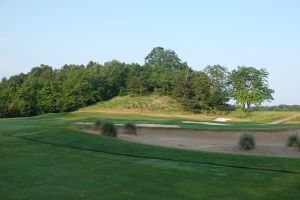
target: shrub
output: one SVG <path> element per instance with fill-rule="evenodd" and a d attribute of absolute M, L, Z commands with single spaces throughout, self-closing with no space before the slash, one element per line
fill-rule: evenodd
<path fill-rule="evenodd" d="M 299 137 L 295 134 L 296 135 L 292 135 L 288 136 L 287 146 L 290 147 L 296 147 L 300 145 L 298 145 L 300 141 L 299 142 Z"/>
<path fill-rule="evenodd" d="M 100 130 L 101 124 L 101 120 L 100 119 L 96 119 L 94 123 L 94 129 L 99 130 Z"/>
<path fill-rule="evenodd" d="M 249 133 L 245 133 L 241 135 L 239 140 L 239 144 L 241 148 L 241 149 L 246 150 L 251 150 L 255 149 L 255 139 L 254 135 L 253 135 Z"/>
<path fill-rule="evenodd" d="M 94 129 L 96 130 L 100 130 L 102 125 L 106 120 L 105 119 L 101 119 L 99 118 L 95 120 L 94 125 Z"/>
<path fill-rule="evenodd" d="M 104 136 L 115 137 L 117 137 L 117 129 L 115 125 L 110 121 L 105 121 L 101 126 L 101 131 Z"/>
<path fill-rule="evenodd" d="M 128 122 L 129 123 L 125 123 L 124 127 L 126 135 L 127 134 L 136 135 L 137 133 L 136 129 L 136 125 L 134 123 Z"/>

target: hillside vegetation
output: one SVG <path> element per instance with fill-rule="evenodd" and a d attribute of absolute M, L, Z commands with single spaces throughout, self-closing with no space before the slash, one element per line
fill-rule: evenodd
<path fill-rule="evenodd" d="M 229 71 L 226 67 L 219 65 L 208 66 L 203 70 L 194 70 L 189 67 L 186 62 L 182 61 L 174 51 L 160 47 L 155 47 L 146 57 L 143 65 L 132 63 L 128 64 L 114 60 L 101 64 L 92 61 L 85 65 L 64 65 L 63 67 L 55 69 L 47 65 L 32 68 L 29 73 L 16 75 L 9 78 L 3 78 L 0 82 L 0 118 L 13 117 L 25 117 L 38 115 L 47 113 L 70 112 L 96 103 L 100 101 L 106 101 L 117 96 L 133 95 L 140 96 L 158 94 L 162 96 L 169 96 L 169 99 L 176 99 L 181 105 L 177 105 L 172 109 L 170 105 L 165 111 L 165 105 L 158 107 L 159 103 L 154 100 L 154 105 L 150 104 L 145 105 L 129 104 L 130 108 L 138 108 L 144 110 L 167 112 L 181 111 L 184 109 L 197 113 L 202 113 L 213 112 L 220 110 L 230 110 L 231 106 L 228 103 L 230 99 L 235 100 L 243 110 L 245 112 L 249 112 L 253 105 L 258 105 L 265 101 L 273 100 L 273 90 L 269 88 L 268 81 L 268 72 L 264 69 L 258 69 L 254 67 L 239 66 L 235 69 Z M 168 100 L 166 102 L 174 106 L 174 101 Z"/>
<path fill-rule="evenodd" d="M 129 95 L 125 96 L 119 96 L 115 97 L 110 100 L 102 102 L 97 103 L 97 104 L 80 109 L 79 111 L 93 111 L 113 110 L 128 111 L 144 111 L 162 113 L 185 113 L 184 108 L 179 102 L 172 98 L 168 96 L 151 95 L 145 96 L 138 96 Z"/>
<path fill-rule="evenodd" d="M 131 95 L 123 96 L 119 96 L 115 97 L 110 100 L 98 103 L 78 110 L 78 112 L 99 112 L 122 113 L 140 113 L 159 116 L 164 115 L 172 115 L 173 118 L 178 118 L 209 121 L 219 117 L 225 117 L 230 119 L 233 121 L 256 122 L 257 123 L 267 123 L 288 117 L 295 115 L 298 112 L 282 112 L 266 111 L 262 112 L 258 111 L 252 112 L 246 115 L 244 114 L 242 110 L 238 109 L 234 111 L 226 113 L 226 112 L 209 113 L 205 114 L 202 113 L 196 114 L 192 112 L 186 111 L 184 107 L 175 99 L 168 96 L 163 96 L 152 94 L 154 95 L 140 96 L 135 96 Z"/>

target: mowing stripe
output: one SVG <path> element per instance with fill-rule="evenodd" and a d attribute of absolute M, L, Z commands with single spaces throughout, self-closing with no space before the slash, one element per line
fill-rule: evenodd
<path fill-rule="evenodd" d="M 158 160 L 176 162 L 188 163 L 195 164 L 206 165 L 210 165 L 224 167 L 241 169 L 252 170 L 281 173 L 294 174 L 300 174 L 300 172 L 288 170 L 276 169 L 270 169 L 254 167 L 241 166 L 233 165 L 221 164 L 209 162 L 199 162 L 193 161 L 181 160 L 156 156 L 146 156 L 134 155 L 126 153 L 121 153 L 111 152 L 103 150 L 98 150 L 87 148 L 82 148 L 74 146 L 59 144 L 43 141 L 36 140 L 22 137 L 4 134 L 2 135 L 4 136 L 11 137 L 28 141 L 55 146 L 79 150 L 94 152 L 98 153 L 102 153 L 111 155 L 128 157 L 146 159 Z"/>

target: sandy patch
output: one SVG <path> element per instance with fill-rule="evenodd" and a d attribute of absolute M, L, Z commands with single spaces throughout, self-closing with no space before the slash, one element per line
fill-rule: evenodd
<path fill-rule="evenodd" d="M 253 132 L 256 138 L 256 149 L 251 151 L 244 151 L 240 149 L 238 145 L 239 137 L 243 132 L 214 131 L 200 130 L 176 129 L 170 130 L 172 129 L 144 128 L 139 128 L 136 136 L 129 136 L 121 133 L 118 138 L 139 143 L 147 144 L 184 149 L 215 152 L 237 153 L 240 154 L 273 156 L 296 157 L 300 158 L 300 152 L 295 148 L 286 147 L 286 142 L 289 135 L 294 134 L 289 131 L 273 132 Z"/>
<path fill-rule="evenodd" d="M 89 122 L 77 122 L 73 124 L 80 125 L 93 125 L 95 123 Z"/>
<path fill-rule="evenodd" d="M 228 118 L 217 118 L 212 121 L 219 122 L 226 122 L 232 120 Z"/>
<path fill-rule="evenodd" d="M 120 126 L 118 137 L 123 140 L 139 143 L 146 144 L 184 149 L 196 150 L 201 151 L 231 153 L 253 155 L 270 156 L 293 157 L 300 158 L 300 152 L 295 148 L 286 147 L 286 144 L 288 136 L 295 133 L 295 131 L 256 132 L 251 132 L 256 138 L 256 146 L 255 150 L 249 151 L 244 151 L 239 148 L 238 143 L 240 135 L 244 133 L 240 131 L 221 131 L 201 130 L 170 128 L 154 128 L 138 127 L 137 131 L 137 135 L 131 135 L 125 134 L 124 129 Z M 92 129 L 84 129 L 83 131 L 87 133 L 100 135 L 100 132 Z"/>
<path fill-rule="evenodd" d="M 189 124 L 199 124 L 210 125 L 214 126 L 212 125 L 219 126 L 226 126 L 230 124 L 215 123 L 213 122 L 204 122 L 190 121 L 182 121 L 182 123 Z"/>

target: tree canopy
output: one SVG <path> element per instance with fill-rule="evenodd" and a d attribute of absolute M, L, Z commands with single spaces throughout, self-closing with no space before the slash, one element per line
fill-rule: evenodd
<path fill-rule="evenodd" d="M 115 60 L 101 64 L 92 61 L 86 65 L 65 65 L 58 69 L 43 64 L 33 68 L 29 73 L 16 75 L 9 78 L 3 78 L 0 83 L 0 117 L 7 117 L 30 116 L 47 113 L 73 111 L 79 108 L 93 104 L 99 101 L 104 101 L 119 95 L 146 95 L 152 93 L 171 96 L 178 100 L 187 110 L 195 112 L 208 112 L 219 109 L 226 108 L 231 97 L 235 99 L 237 103 L 245 109 L 251 107 L 251 105 L 259 105 L 266 100 L 272 100 L 272 94 L 274 91 L 270 89 L 267 81 L 268 73 L 265 69 L 257 69 L 253 67 L 239 67 L 230 73 L 226 67 L 219 65 L 208 66 L 202 71 L 193 70 L 186 63 L 182 61 L 174 51 L 160 47 L 155 47 L 145 58 L 144 65 L 134 63 L 128 64 Z"/>
<path fill-rule="evenodd" d="M 265 69 L 257 69 L 253 67 L 239 66 L 238 68 L 233 70 L 230 75 L 230 80 L 232 87 L 233 92 L 232 94 L 238 105 L 241 105 L 245 112 L 248 112 L 253 104 L 256 105 L 261 105 L 263 101 L 268 101 L 273 100 L 273 96 L 274 90 L 269 88 L 267 79 L 269 74 Z"/>

